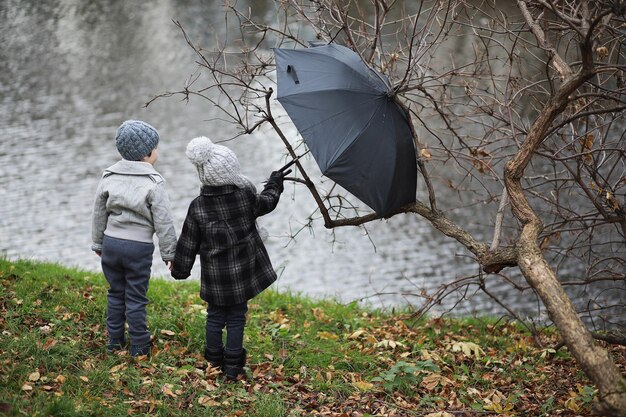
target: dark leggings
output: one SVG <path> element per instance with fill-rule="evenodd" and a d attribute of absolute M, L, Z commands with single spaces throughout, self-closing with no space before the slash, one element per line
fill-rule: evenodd
<path fill-rule="evenodd" d="M 226 342 L 225 351 L 234 354 L 240 353 L 243 348 L 243 343 L 244 331 L 246 320 L 246 314 L 248 310 L 247 302 L 229 306 L 213 306 L 209 305 L 207 309 L 206 328 L 206 345 L 207 349 L 217 351 L 225 348 L 222 339 L 223 328 L 226 328 Z"/>

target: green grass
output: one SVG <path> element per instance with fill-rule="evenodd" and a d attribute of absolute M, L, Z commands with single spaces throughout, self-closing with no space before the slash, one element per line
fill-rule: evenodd
<path fill-rule="evenodd" d="M 199 282 L 152 280 L 149 291 L 148 322 L 156 349 L 152 358 L 131 358 L 125 350 L 117 354 L 106 353 L 105 309 L 107 285 L 103 275 L 40 262 L 0 260 L 0 415 L 31 416 L 263 416 L 280 417 L 340 413 L 348 415 L 421 415 L 441 411 L 491 414 L 549 415 L 588 412 L 595 391 L 565 350 L 544 355 L 520 325 L 489 319 L 413 319 L 407 314 L 392 314 L 328 300 L 315 300 L 291 294 L 267 291 L 250 301 L 245 343 L 248 353 L 248 380 L 228 384 L 203 360 L 205 305 L 199 297 Z M 556 341 L 555 332 L 548 328 L 542 335 L 545 342 Z"/>

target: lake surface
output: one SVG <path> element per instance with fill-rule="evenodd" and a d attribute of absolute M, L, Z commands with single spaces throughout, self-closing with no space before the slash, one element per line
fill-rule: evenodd
<path fill-rule="evenodd" d="M 197 194 L 200 186 L 195 170 L 183 153 L 191 138 L 205 134 L 217 142 L 234 137 L 238 132 L 230 125 L 214 118 L 221 116 L 205 102 L 196 99 L 186 103 L 176 98 L 160 99 L 145 109 L 144 104 L 157 94 L 181 89 L 187 76 L 195 71 L 194 56 L 172 19 L 180 20 L 192 39 L 209 48 L 224 33 L 221 1 L 72 1 L 29 2 L 0 0 L 2 46 L 0 50 L 0 204 L 0 254 L 12 258 L 47 260 L 99 272 L 99 258 L 90 251 L 92 198 L 103 169 L 120 159 L 114 145 L 115 130 L 125 119 L 141 119 L 155 126 L 160 133 L 160 158 L 155 167 L 165 176 L 178 232 L 190 202 Z M 419 294 L 422 289 L 430 292 L 444 283 L 479 272 L 464 249 L 432 228 L 425 220 L 410 214 L 372 223 L 363 228 L 351 227 L 327 231 L 318 217 L 307 227 L 307 219 L 315 210 L 314 201 L 301 185 L 288 184 L 278 208 L 258 222 L 271 233 L 266 247 L 280 276 L 276 288 L 317 296 L 333 296 L 347 302 L 364 298 L 376 306 L 396 306 L 410 302 L 420 306 L 420 298 L 401 294 Z M 271 171 L 285 164 L 285 151 L 277 135 L 266 129 L 226 143 L 237 153 L 244 172 L 260 187 Z M 528 292 L 521 295 L 498 281 L 490 290 L 520 310 L 536 311 L 536 299 Z M 501 310 L 484 296 L 468 293 L 457 311 L 499 314 Z M 476 216 L 476 208 L 459 208 L 453 214 L 471 225 L 489 222 Z M 168 272 L 156 252 L 153 273 L 168 279 Z M 284 115 L 280 122 L 295 144 L 297 133 Z M 460 206 L 457 198 L 444 196 L 439 206 Z M 312 159 L 304 159 L 311 175 L 321 177 Z M 260 13 L 272 13 L 272 9 L 265 9 L 257 4 Z M 196 280 L 200 270 L 196 267 L 193 275 Z M 275 111 L 280 113 L 280 105 L 275 101 Z"/>

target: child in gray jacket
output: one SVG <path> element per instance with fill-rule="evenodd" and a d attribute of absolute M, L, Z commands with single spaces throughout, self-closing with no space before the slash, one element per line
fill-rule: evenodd
<path fill-rule="evenodd" d="M 142 121 L 128 120 L 119 127 L 116 137 L 116 146 L 123 159 L 105 170 L 97 189 L 93 213 L 92 248 L 101 258 L 102 269 L 110 287 L 107 296 L 107 312 L 106 325 L 108 333 L 108 350 L 112 352 L 123 348 L 126 344 L 125 327 L 127 322 L 130 339 L 130 352 L 132 356 L 149 355 L 151 350 L 151 337 L 146 321 L 147 293 L 154 249 L 153 234 L 157 234 L 162 260 L 171 267 L 171 262 L 174 258 L 177 239 L 170 208 L 169 199 L 164 187 L 165 179 L 152 167 L 158 158 L 158 132 L 150 125 Z"/>

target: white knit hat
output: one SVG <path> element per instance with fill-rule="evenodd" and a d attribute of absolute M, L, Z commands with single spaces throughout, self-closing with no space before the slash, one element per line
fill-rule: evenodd
<path fill-rule="evenodd" d="M 209 138 L 203 136 L 192 139 L 187 146 L 186 151 L 186 155 L 197 168 L 200 180 L 203 185 L 215 186 L 224 185 L 235 185 L 241 188 L 251 187 L 256 193 L 256 188 L 250 179 L 241 174 L 240 164 L 234 152 L 227 147 L 213 143 Z"/>

